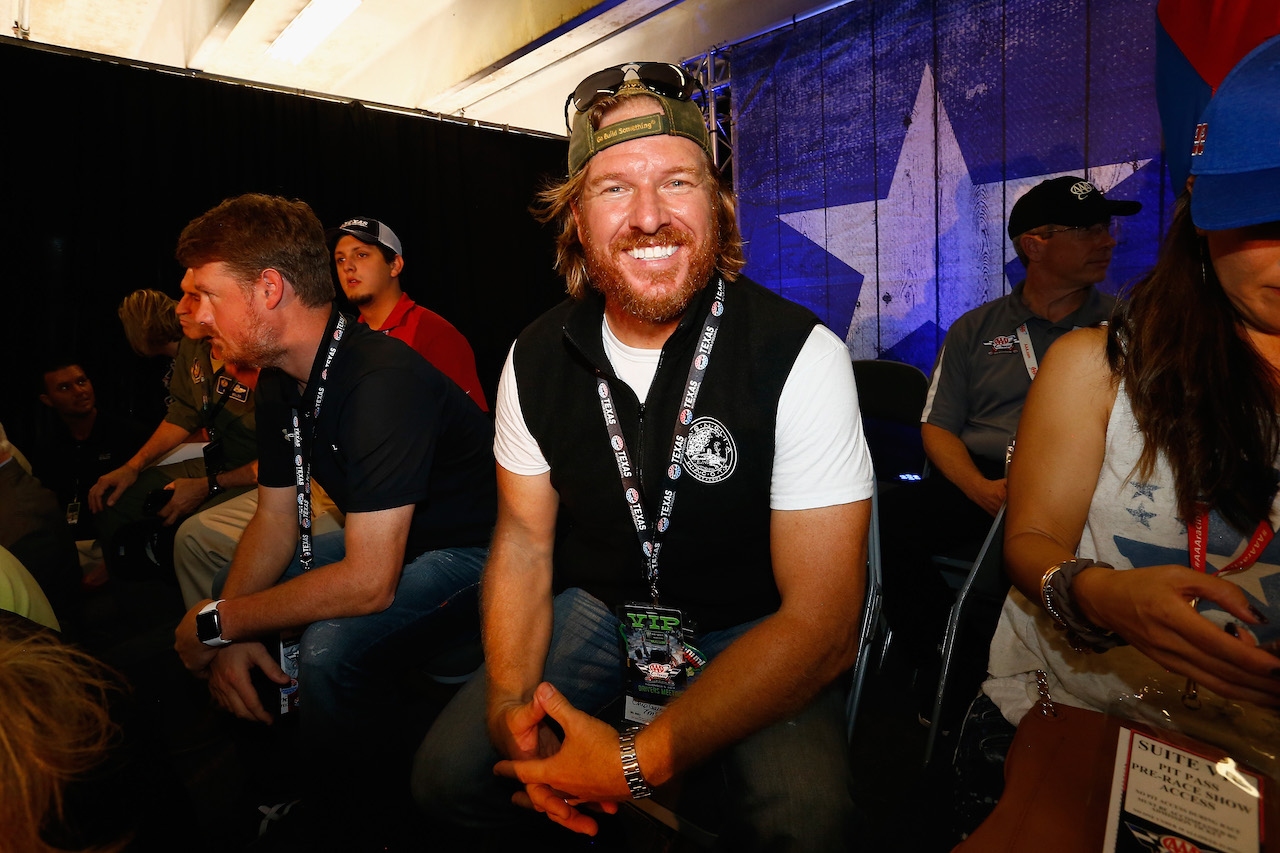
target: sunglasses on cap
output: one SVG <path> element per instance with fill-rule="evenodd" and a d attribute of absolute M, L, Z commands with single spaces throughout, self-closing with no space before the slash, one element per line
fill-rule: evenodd
<path fill-rule="evenodd" d="M 569 117 L 569 108 L 571 103 L 579 113 L 586 112 L 600 97 L 616 95 L 626 82 L 637 83 L 657 95 L 678 100 L 689 100 L 695 92 L 702 91 L 701 84 L 680 67 L 669 63 L 643 62 L 620 65 L 594 73 L 585 78 L 566 99 L 564 109 L 567 128 L 572 132 Z"/>

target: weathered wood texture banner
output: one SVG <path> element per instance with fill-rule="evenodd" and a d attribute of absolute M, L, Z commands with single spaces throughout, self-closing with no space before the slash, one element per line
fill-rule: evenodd
<path fill-rule="evenodd" d="M 1008 212 L 1021 193 L 1042 180 L 1065 174 L 1085 175 L 1111 197 L 1140 200 L 1145 209 L 1125 222 L 1103 290 L 1114 292 L 1151 265 L 1174 196 L 1163 164 L 1155 90 L 1155 0 L 871 0 L 849 4 L 729 51 L 736 140 L 735 171 L 748 256 L 747 275 L 811 309 L 848 342 L 853 358 L 893 358 L 929 369 L 946 330 L 961 313 L 1005 293 L 1024 275 L 1005 230 Z"/>

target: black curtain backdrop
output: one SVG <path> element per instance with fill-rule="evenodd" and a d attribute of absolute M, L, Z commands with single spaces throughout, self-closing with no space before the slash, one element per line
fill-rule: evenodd
<path fill-rule="evenodd" d="M 527 209 L 542 181 L 565 170 L 566 142 L 409 116 L 50 52 L 6 41 L 0 44 L 0 73 L 5 97 L 0 143 L 4 166 L 0 204 L 4 246 L 0 277 L 4 317 L 0 356 L 9 389 L 0 396 L 0 417 L 17 443 L 41 424 L 36 370 L 47 358 L 66 352 L 83 364 L 97 388 L 99 406 L 130 412 L 149 425 L 162 416 L 161 359 L 143 360 L 130 352 L 115 312 L 121 299 L 136 288 L 156 288 L 177 297 L 182 273 L 172 255 L 178 234 L 189 220 L 230 196 L 254 190 L 308 201 L 327 228 L 355 215 L 383 219 L 403 240 L 406 268 L 401 281 L 412 298 L 447 318 L 470 340 L 490 403 L 508 346 L 523 326 L 563 296 L 563 284 L 553 272 L 553 231 L 536 223 Z"/>

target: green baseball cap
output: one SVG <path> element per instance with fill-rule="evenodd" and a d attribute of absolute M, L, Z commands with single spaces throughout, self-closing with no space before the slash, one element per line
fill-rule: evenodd
<path fill-rule="evenodd" d="M 568 159 L 569 174 L 574 175 L 598 152 L 613 145 L 646 136 L 669 135 L 690 139 L 711 156 L 710 137 L 701 109 L 690 97 L 701 86 L 680 67 L 665 63 L 629 63 L 597 72 L 583 80 L 566 101 L 566 113 L 571 102 L 578 111 L 572 122 Z M 659 112 L 625 119 L 599 128 L 592 128 L 589 116 L 591 104 L 606 95 L 623 97 L 644 95 L 656 102 Z"/>

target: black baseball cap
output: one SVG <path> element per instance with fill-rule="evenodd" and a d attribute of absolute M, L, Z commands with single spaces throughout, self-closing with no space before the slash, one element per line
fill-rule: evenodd
<path fill-rule="evenodd" d="M 1129 216 L 1138 213 L 1142 207 L 1141 203 L 1134 201 L 1106 199 L 1102 192 L 1085 179 L 1073 176 L 1064 176 L 1041 182 L 1018 199 L 1011 212 L 1008 225 L 1008 234 L 1012 238 L 1044 225 L 1053 224 L 1065 226 L 1088 226 L 1107 221 L 1114 216 Z"/>
<path fill-rule="evenodd" d="M 397 255 L 403 254 L 400 240 L 391 228 L 378 220 L 367 218 L 353 218 L 346 220 L 339 227 L 326 230 L 326 237 L 331 247 L 343 235 L 350 235 L 365 243 L 381 245 Z"/>

